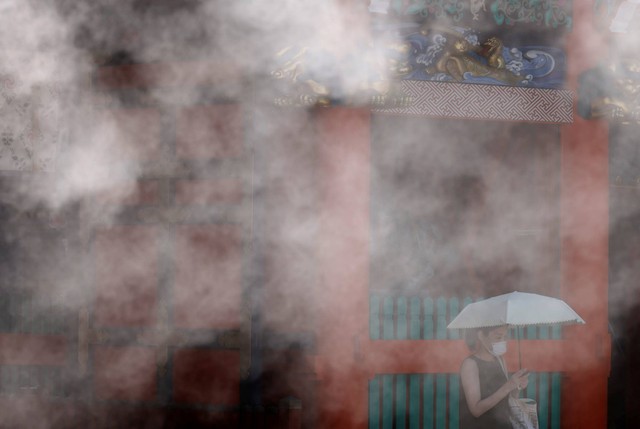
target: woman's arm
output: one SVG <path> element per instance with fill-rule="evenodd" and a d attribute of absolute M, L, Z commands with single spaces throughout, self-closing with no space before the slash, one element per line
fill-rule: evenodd
<path fill-rule="evenodd" d="M 481 398 L 481 394 L 479 376 L 479 372 L 477 364 L 473 359 L 465 359 L 462 364 L 460 373 L 463 390 L 470 412 L 474 417 L 478 417 L 494 407 L 511 392 L 518 388 L 518 382 L 525 370 L 518 371 L 496 391 L 485 399 Z"/>

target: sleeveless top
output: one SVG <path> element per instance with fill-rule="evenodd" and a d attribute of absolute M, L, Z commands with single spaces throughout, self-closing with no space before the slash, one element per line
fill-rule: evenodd
<path fill-rule="evenodd" d="M 473 416 L 469 410 L 463 390 L 461 385 L 460 392 L 460 429 L 512 429 L 509 419 L 509 413 L 508 396 L 503 399 L 494 407 L 477 418 Z M 506 381 L 505 375 L 497 359 L 487 362 L 472 355 L 468 359 L 473 359 L 477 364 L 479 372 L 481 399 L 488 397 L 501 387 Z"/>

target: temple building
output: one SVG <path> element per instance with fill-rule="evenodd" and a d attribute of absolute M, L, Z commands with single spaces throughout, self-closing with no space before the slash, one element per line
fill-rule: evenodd
<path fill-rule="evenodd" d="M 43 42 L 43 68 L 48 50 L 72 57 L 73 78 L 57 72 L 44 76 L 13 66 L 0 79 L 0 428 L 281 428 L 459 429 L 460 363 L 469 353 L 461 333 L 446 326 L 469 303 L 515 290 L 563 299 L 587 322 L 583 325 L 512 328 L 506 359 L 509 368 L 527 367 L 532 373 L 524 395 L 537 401 L 540 429 L 640 428 L 639 389 L 640 284 L 640 2 L 615 0 L 333 0 L 325 2 L 238 2 L 233 6 L 211 1 L 101 1 L 90 7 L 61 0 L 42 16 L 55 17 L 64 32 L 51 32 L 70 44 L 63 50 Z"/>

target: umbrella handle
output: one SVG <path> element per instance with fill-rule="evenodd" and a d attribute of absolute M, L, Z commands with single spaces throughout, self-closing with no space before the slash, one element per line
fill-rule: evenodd
<path fill-rule="evenodd" d="M 520 327 L 516 327 L 516 333 L 518 349 L 518 354 L 519 366 L 518 370 L 521 370 L 522 368 L 522 359 L 521 355 L 520 338 Z"/>

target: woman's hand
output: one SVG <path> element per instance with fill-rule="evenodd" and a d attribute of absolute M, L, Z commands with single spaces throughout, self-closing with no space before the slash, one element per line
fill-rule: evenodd
<path fill-rule="evenodd" d="M 510 377 L 509 381 L 513 386 L 512 390 L 521 390 L 527 387 L 528 383 L 528 379 L 529 373 L 528 369 L 524 368 L 516 372 Z"/>

